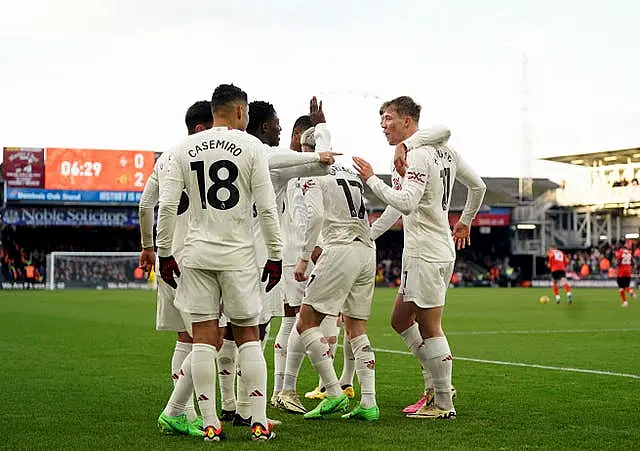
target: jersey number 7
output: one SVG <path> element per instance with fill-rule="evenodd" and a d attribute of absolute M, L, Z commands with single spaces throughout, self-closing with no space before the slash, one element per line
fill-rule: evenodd
<path fill-rule="evenodd" d="M 205 176 L 205 165 L 204 161 L 193 161 L 190 165 L 191 170 L 196 172 L 199 195 L 202 209 L 206 209 L 208 204 L 215 209 L 222 210 L 230 209 L 237 205 L 240 198 L 240 194 L 238 189 L 233 183 L 237 180 L 239 172 L 238 168 L 232 161 L 226 160 L 219 160 L 214 162 L 209 166 L 208 173 L 209 179 L 213 184 L 205 192 L 206 185 Z M 220 192 L 223 188 L 229 194 L 224 200 L 220 198 Z M 225 178 L 220 177 L 220 169 L 226 169 L 227 174 Z"/>
<path fill-rule="evenodd" d="M 365 209 L 364 200 L 362 194 L 363 190 L 363 186 L 360 182 L 353 180 L 337 179 L 337 184 L 342 187 L 349 209 L 351 217 L 362 219 L 365 217 Z M 355 206 L 352 195 L 351 190 L 349 186 L 357 187 L 360 195 L 360 207 L 357 212 Z"/>

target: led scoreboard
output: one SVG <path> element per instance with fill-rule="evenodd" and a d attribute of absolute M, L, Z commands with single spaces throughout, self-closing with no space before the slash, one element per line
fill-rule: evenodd
<path fill-rule="evenodd" d="M 156 155 L 151 151 L 108 150 L 55 148 L 38 149 L 24 148 L 4 148 L 6 198 L 8 202 L 85 204 L 137 204 L 147 179 L 153 171 Z M 45 162 L 38 165 L 32 163 L 39 158 Z"/>

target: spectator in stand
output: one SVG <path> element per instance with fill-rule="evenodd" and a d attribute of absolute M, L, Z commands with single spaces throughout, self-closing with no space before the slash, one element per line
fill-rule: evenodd
<path fill-rule="evenodd" d="M 605 256 L 602 256 L 600 260 L 599 265 L 600 273 L 602 278 L 606 278 L 608 277 L 608 273 L 611 266 L 610 260 Z"/>

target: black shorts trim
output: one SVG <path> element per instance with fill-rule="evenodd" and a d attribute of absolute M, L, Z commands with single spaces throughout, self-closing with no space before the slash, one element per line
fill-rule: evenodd
<path fill-rule="evenodd" d="M 553 271 L 551 274 L 554 281 L 557 281 L 561 279 L 566 277 L 566 272 L 563 270 L 556 270 L 558 271 Z"/>
<path fill-rule="evenodd" d="M 627 288 L 630 286 L 630 282 L 631 278 L 629 277 L 618 277 L 617 280 L 617 284 L 619 288 Z"/>

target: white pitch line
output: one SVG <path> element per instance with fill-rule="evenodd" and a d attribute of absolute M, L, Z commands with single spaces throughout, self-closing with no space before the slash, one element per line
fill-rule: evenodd
<path fill-rule="evenodd" d="M 640 379 L 640 375 L 625 373 L 620 373 L 605 371 L 565 367 L 561 367 L 515 362 L 500 361 L 462 357 L 455 356 L 453 360 L 458 360 L 497 365 L 513 366 L 552 370 L 558 371 L 611 376 L 623 377 L 635 379 Z M 386 353 L 404 355 L 413 355 L 409 352 L 403 351 L 386 349 L 374 348 L 374 352 Z"/>
<path fill-rule="evenodd" d="M 448 331 L 446 335 L 491 335 L 514 334 L 530 335 L 539 334 L 570 334 L 574 333 L 578 334 L 591 333 L 603 333 L 626 332 L 640 332 L 640 328 L 612 328 L 610 329 L 563 329 L 555 330 L 551 329 L 547 330 L 512 330 L 490 331 Z"/>

